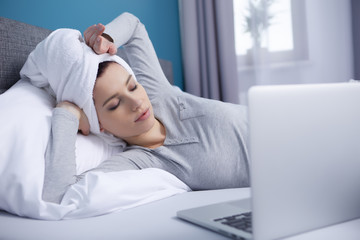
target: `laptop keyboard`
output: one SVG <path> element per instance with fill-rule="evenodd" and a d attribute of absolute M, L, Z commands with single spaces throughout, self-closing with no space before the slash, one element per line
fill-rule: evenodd
<path fill-rule="evenodd" d="M 241 230 L 250 233 L 252 233 L 252 216 L 251 212 L 246 212 L 248 213 L 244 213 L 230 216 L 216 219 L 214 221 L 222 223 L 222 224 L 230 226 Z"/>

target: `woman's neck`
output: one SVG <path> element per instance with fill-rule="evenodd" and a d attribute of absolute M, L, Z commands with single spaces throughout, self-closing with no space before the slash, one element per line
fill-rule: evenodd
<path fill-rule="evenodd" d="M 155 119 L 155 122 L 153 126 L 150 130 L 143 134 L 138 136 L 127 139 L 123 139 L 130 145 L 135 145 L 144 147 L 152 149 L 162 146 L 165 140 L 166 136 L 166 130 L 164 126 L 159 120 Z"/>

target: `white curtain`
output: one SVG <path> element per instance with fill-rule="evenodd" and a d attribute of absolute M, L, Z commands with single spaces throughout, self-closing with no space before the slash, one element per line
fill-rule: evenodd
<path fill-rule="evenodd" d="M 179 0 L 183 64 L 184 68 L 185 90 L 188 92 L 198 96 L 235 103 L 239 103 L 237 71 L 234 36 L 233 0 Z"/>

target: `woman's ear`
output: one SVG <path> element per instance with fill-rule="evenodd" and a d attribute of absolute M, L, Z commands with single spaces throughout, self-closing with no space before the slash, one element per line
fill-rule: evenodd
<path fill-rule="evenodd" d="M 100 131 L 100 132 L 104 132 L 105 131 L 101 123 L 99 121 Z"/>

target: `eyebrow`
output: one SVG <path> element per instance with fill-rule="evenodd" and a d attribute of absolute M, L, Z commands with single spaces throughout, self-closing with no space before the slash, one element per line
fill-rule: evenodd
<path fill-rule="evenodd" d="M 110 97 L 103 103 L 103 107 L 111 100 L 119 95 L 120 94 L 116 93 Z M 125 83 L 125 85 L 126 87 L 131 79 L 131 75 L 132 76 L 130 73 Z"/>

